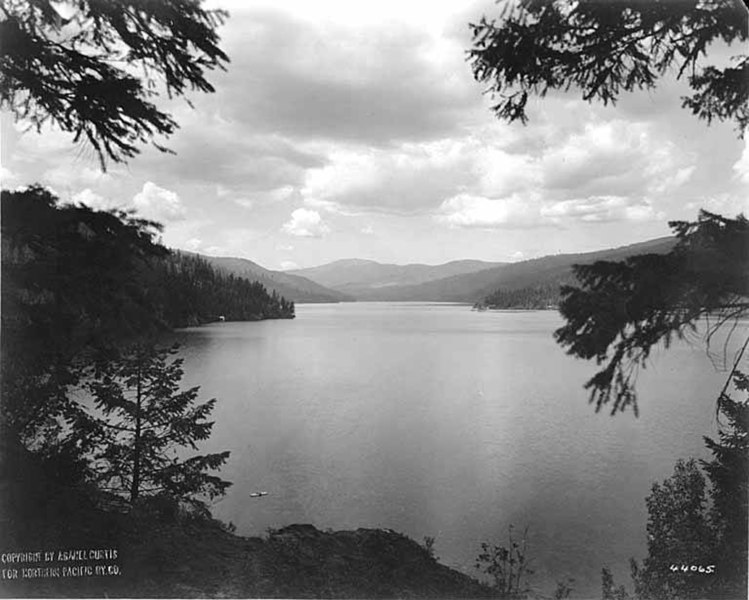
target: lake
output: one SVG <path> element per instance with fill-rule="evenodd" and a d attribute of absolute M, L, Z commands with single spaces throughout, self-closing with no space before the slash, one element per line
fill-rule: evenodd
<path fill-rule="evenodd" d="M 476 576 L 473 565 L 482 541 L 505 544 L 510 524 L 518 536 L 527 525 L 533 588 L 550 594 L 557 580 L 574 577 L 575 596 L 600 596 L 600 570 L 609 565 L 619 581 L 629 586 L 628 558 L 645 556 L 646 497 L 653 482 L 669 476 L 678 457 L 708 457 L 701 436 L 715 433 L 714 401 L 727 376 L 713 366 L 702 345 L 682 343 L 654 353 L 648 369 L 641 372 L 638 384 L 640 415 L 595 413 L 582 384 L 595 372 L 595 365 L 566 355 L 551 336 L 563 319 L 554 311 L 472 311 L 465 305 L 410 303 L 347 303 L 297 306 L 297 319 L 215 324 L 179 331 L 187 385 L 201 385 L 201 399 L 216 397 L 214 434 L 201 451 L 231 450 L 231 456 L 221 475 L 235 484 L 212 508 L 217 517 L 235 524 L 240 535 L 256 535 L 294 523 L 311 523 L 321 529 L 392 528 L 421 542 L 426 535 L 436 538 L 435 551 L 441 562 Z M 269 491 L 268 497 L 250 498 L 255 491 Z"/>

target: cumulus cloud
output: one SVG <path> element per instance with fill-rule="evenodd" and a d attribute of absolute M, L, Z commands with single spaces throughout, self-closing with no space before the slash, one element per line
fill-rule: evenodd
<path fill-rule="evenodd" d="M 538 158 L 527 153 L 511 152 L 495 146 L 485 146 L 480 140 L 474 140 L 470 146 L 471 170 L 475 178 L 476 191 L 481 195 L 491 197 L 500 197 L 540 187 L 543 181 L 543 176 Z"/>
<path fill-rule="evenodd" d="M 539 215 L 541 197 L 547 202 L 577 201 L 581 198 L 622 197 L 634 205 L 641 201 L 656 202 L 692 179 L 695 157 L 653 131 L 651 125 L 613 120 L 593 122 L 560 132 L 550 126 L 544 130 L 543 137 L 548 142 L 518 149 L 506 127 L 491 124 L 473 130 L 462 136 L 418 143 L 404 143 L 385 149 L 348 145 L 327 150 L 327 162 L 324 166 L 307 170 L 300 193 L 307 207 L 352 215 L 373 212 L 397 214 L 436 213 L 452 225 L 471 226 L 475 223 L 504 224 L 526 219 L 533 209 L 507 211 L 507 198 L 523 197 L 522 206 L 535 205 L 535 213 Z M 629 209 L 625 215 L 637 213 L 640 209 Z"/>
<path fill-rule="evenodd" d="M 330 229 L 320 216 L 319 212 L 303 208 L 292 211 L 290 220 L 283 224 L 282 231 L 290 235 L 301 237 L 310 237 L 319 238 L 328 233 Z"/>
<path fill-rule="evenodd" d="M 680 170 L 678 177 L 670 180 L 671 187 L 676 187 L 688 179 L 693 169 L 693 158 L 679 149 L 673 142 L 654 133 L 652 126 L 646 123 L 629 122 L 617 119 L 609 121 L 587 123 L 581 132 L 571 134 L 562 142 L 548 149 L 541 158 L 544 188 L 573 196 L 571 197 L 614 195 L 620 196 L 662 193 L 665 189 L 664 182 Z"/>
<path fill-rule="evenodd" d="M 148 180 L 143 186 L 142 191 L 137 194 L 133 197 L 133 205 L 142 216 L 159 221 L 169 222 L 183 220 L 186 215 L 186 210 L 179 197 L 175 192 L 162 188 Z"/>
<path fill-rule="evenodd" d="M 493 199 L 465 194 L 459 194 L 443 202 L 440 208 L 440 214 L 435 218 L 440 222 L 456 227 L 473 228 L 525 227 L 535 225 L 538 221 L 538 215 L 533 203 L 517 196 L 500 199 Z"/>
<path fill-rule="evenodd" d="M 72 202 L 82 204 L 96 210 L 104 211 L 116 208 L 126 208 L 120 203 L 109 198 L 106 198 L 88 188 L 86 188 L 71 197 Z"/>
<path fill-rule="evenodd" d="M 613 196 L 563 200 L 556 202 L 546 202 L 533 195 L 526 196 L 516 195 L 504 198 L 495 199 L 464 194 L 460 194 L 445 201 L 440 208 L 440 214 L 436 216 L 437 221 L 453 227 L 467 228 L 504 229 L 555 226 L 576 221 L 589 223 L 622 221 L 639 222 L 653 220 L 663 220 L 665 215 L 654 208 L 650 202 L 642 200 L 635 201 L 625 197 Z"/>
<path fill-rule="evenodd" d="M 324 167 L 308 171 L 301 193 L 308 205 L 332 210 L 359 209 L 404 214 L 434 209 L 446 198 L 456 194 L 460 189 L 470 184 L 475 177 L 471 172 L 470 153 L 464 151 L 465 143 L 461 141 L 443 140 L 435 142 L 420 144 L 404 144 L 388 150 L 352 147 L 332 151 L 329 157 L 329 164 Z"/>

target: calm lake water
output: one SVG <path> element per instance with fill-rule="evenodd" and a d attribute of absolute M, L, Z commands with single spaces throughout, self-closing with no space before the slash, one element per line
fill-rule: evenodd
<path fill-rule="evenodd" d="M 610 565 L 620 583 L 629 584 L 628 559 L 645 555 L 645 499 L 653 482 L 669 476 L 678 457 L 707 457 L 701 436 L 715 432 L 714 400 L 727 375 L 713 367 L 702 345 L 679 344 L 667 351 L 654 352 L 651 366 L 641 373 L 639 383 L 640 415 L 595 413 L 581 385 L 594 373 L 596 365 L 567 356 L 551 336 L 562 321 L 557 312 L 475 312 L 465 305 L 406 303 L 354 303 L 329 305 L 298 305 L 296 320 L 214 324 L 178 332 L 185 359 L 185 384 L 201 386 L 201 399 L 218 398 L 213 435 L 202 450 L 231 450 L 231 457 L 221 475 L 235 484 L 212 509 L 217 517 L 235 523 L 239 534 L 254 535 L 293 523 L 310 523 L 320 528 L 388 527 L 422 541 L 425 535 L 436 537 L 436 553 L 444 563 L 474 575 L 473 565 L 482 541 L 505 542 L 508 526 L 529 527 L 529 553 L 535 573 L 530 581 L 536 589 L 550 594 L 556 580 L 575 577 L 575 596 L 600 596 L 600 567 Z M 250 498 L 254 491 L 269 491 L 265 498 Z"/>

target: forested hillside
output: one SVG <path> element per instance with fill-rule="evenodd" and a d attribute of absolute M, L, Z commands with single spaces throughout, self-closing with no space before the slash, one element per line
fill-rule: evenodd
<path fill-rule="evenodd" d="M 476 308 L 511 309 L 544 309 L 554 307 L 558 304 L 560 297 L 560 283 L 555 283 L 507 290 L 499 289 L 486 297 L 483 301 L 476 303 Z"/>
<path fill-rule="evenodd" d="M 75 347 L 78 339 L 82 344 L 128 339 L 164 329 L 204 323 L 223 316 L 228 320 L 255 320 L 267 318 L 290 318 L 294 316 L 294 304 L 268 291 L 260 284 L 219 272 L 199 258 L 173 253 L 152 239 L 159 225 L 129 215 L 96 211 L 86 207 L 63 205 L 45 188 L 31 187 L 22 191 L 2 192 L 2 288 L 4 334 L 29 340 L 68 339 L 68 346 Z"/>
<path fill-rule="evenodd" d="M 202 257 L 174 252 L 153 266 L 160 296 L 157 303 L 161 308 L 164 321 L 171 327 L 182 327 L 217 320 L 222 317 L 229 321 L 241 321 L 274 318 L 294 318 L 294 303 L 277 294 L 274 289 L 270 294 L 262 283 L 227 273 L 213 267 Z"/>

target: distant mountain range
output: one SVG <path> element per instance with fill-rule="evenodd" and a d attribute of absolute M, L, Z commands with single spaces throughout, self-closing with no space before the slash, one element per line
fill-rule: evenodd
<path fill-rule="evenodd" d="M 360 300 L 400 300 L 402 288 L 415 286 L 441 280 L 446 278 L 473 273 L 502 265 L 504 263 L 495 263 L 476 260 L 458 260 L 439 265 L 411 264 L 404 265 L 384 264 L 369 260 L 344 259 L 317 267 L 288 271 L 288 273 L 307 278 L 319 284 L 346 294 Z"/>
<path fill-rule="evenodd" d="M 439 265 L 411 264 L 404 265 L 384 264 L 369 260 L 353 259 L 340 260 L 320 266 L 283 272 L 268 270 L 247 259 L 239 258 L 203 256 L 211 265 L 237 276 L 259 281 L 267 288 L 295 302 L 390 301 L 480 302 L 498 290 L 507 291 L 555 286 L 575 282 L 571 265 L 591 263 L 600 260 L 621 260 L 631 255 L 651 253 L 666 253 L 675 245 L 675 238 L 667 237 L 608 250 L 585 253 L 551 255 L 515 263 L 488 262 L 476 260 L 458 260 Z"/>
<path fill-rule="evenodd" d="M 260 282 L 270 291 L 274 290 L 283 297 L 296 303 L 314 303 L 352 301 L 356 299 L 347 294 L 325 287 L 309 279 L 284 272 L 269 270 L 248 259 L 228 257 L 217 257 L 205 255 L 199 255 L 212 266 L 236 276 Z M 191 253 L 179 251 L 187 254 Z"/>
<path fill-rule="evenodd" d="M 385 301 L 441 301 L 474 303 L 482 300 L 499 288 L 507 290 L 573 283 L 572 265 L 590 263 L 600 260 L 621 260 L 631 255 L 650 253 L 666 253 L 674 246 L 675 238 L 667 237 L 613 249 L 587 253 L 552 255 L 515 263 L 495 263 L 469 260 L 452 262 L 435 266 L 413 264 L 405 266 L 382 264 L 373 261 L 357 260 L 343 260 L 316 267 L 292 271 L 295 275 L 305 277 L 327 287 L 352 296 L 358 300 Z"/>

